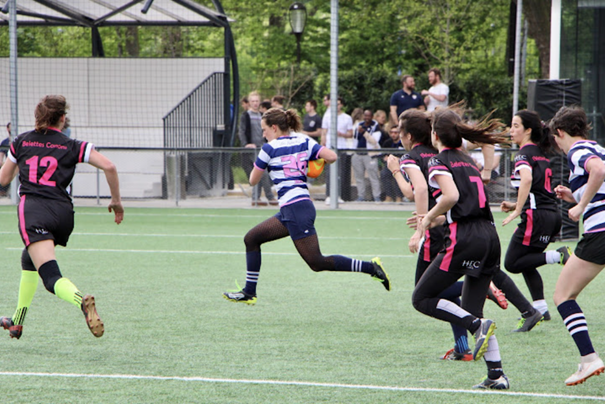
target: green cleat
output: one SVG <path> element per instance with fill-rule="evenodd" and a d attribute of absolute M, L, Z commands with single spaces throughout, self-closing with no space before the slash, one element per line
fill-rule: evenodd
<path fill-rule="evenodd" d="M 244 303 L 248 305 L 253 305 L 257 302 L 257 297 L 253 295 L 248 294 L 242 290 L 237 292 L 227 292 L 223 293 L 223 297 L 231 302 L 235 302 Z"/>
<path fill-rule="evenodd" d="M 568 261 L 572 254 L 571 248 L 567 246 L 563 246 L 556 250 L 556 251 L 560 253 L 560 262 L 558 262 L 562 265 L 565 265 L 567 261 Z"/>
<path fill-rule="evenodd" d="M 475 343 L 475 347 L 473 353 L 473 357 L 475 361 L 480 360 L 487 351 L 489 338 L 493 335 L 496 328 L 495 324 L 492 320 L 486 319 L 480 319 L 481 323 L 479 327 L 474 334 Z"/>
<path fill-rule="evenodd" d="M 376 257 L 371 260 L 374 267 L 375 273 L 372 275 L 373 279 L 380 281 L 388 292 L 391 290 L 390 280 L 389 276 L 386 272 L 381 262 L 380 258 Z"/>

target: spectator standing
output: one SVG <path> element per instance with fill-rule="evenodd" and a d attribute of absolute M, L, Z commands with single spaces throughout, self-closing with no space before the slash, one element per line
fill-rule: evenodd
<path fill-rule="evenodd" d="M 378 159 L 374 158 L 367 150 L 373 150 L 381 148 L 379 142 L 381 137 L 381 133 L 378 127 L 378 123 L 373 118 L 373 114 L 372 110 L 368 109 L 363 112 L 363 121 L 359 123 L 355 126 L 354 137 L 357 143 L 358 152 L 352 155 L 352 164 L 356 182 L 358 194 L 357 201 L 365 201 L 365 175 L 367 172 L 371 187 L 373 200 L 377 203 L 381 201 L 380 195 L 381 191 L 378 166 Z"/>
<path fill-rule="evenodd" d="M 415 91 L 415 81 L 413 77 L 409 75 L 404 75 L 402 78 L 402 89 L 397 91 L 392 94 L 390 102 L 390 123 L 397 126 L 398 118 L 402 112 L 411 108 L 417 108 L 422 110 L 426 109 L 421 95 Z"/>
<path fill-rule="evenodd" d="M 259 112 L 262 114 L 263 114 L 268 110 L 271 108 L 271 102 L 269 101 L 262 101 L 260 104 L 259 108 Z"/>
<path fill-rule="evenodd" d="M 256 149 L 262 147 L 264 140 L 262 135 L 261 120 L 262 115 L 259 110 L 260 102 L 260 95 L 256 92 L 252 92 L 248 95 L 249 105 L 249 109 L 244 113 L 239 130 L 239 136 L 242 146 L 249 149 Z M 277 201 L 275 198 L 271 189 L 271 182 L 268 175 L 264 175 L 256 186 L 253 187 L 252 196 L 252 206 L 265 205 L 267 204 L 260 201 L 261 186 L 264 191 L 270 205 L 277 205 Z M 256 156 L 251 153 L 242 153 L 242 166 L 248 177 L 253 167 Z"/>
<path fill-rule="evenodd" d="M 317 106 L 317 102 L 313 99 L 306 101 L 305 107 L 306 113 L 303 119 L 303 126 L 302 133 L 307 135 L 319 143 L 321 137 L 322 119 L 320 115 L 316 113 Z"/>
<path fill-rule="evenodd" d="M 439 107 L 447 107 L 449 103 L 449 86 L 442 82 L 441 71 L 437 68 L 433 68 L 429 70 L 428 79 L 431 86 L 428 90 L 422 90 L 421 94 L 425 97 L 424 102 L 428 112 L 432 112 Z"/>
<path fill-rule="evenodd" d="M 284 110 L 285 110 L 283 104 L 285 100 L 285 97 L 281 95 L 276 95 L 272 97 L 271 102 L 271 107 L 274 108 L 278 108 Z"/>
<path fill-rule="evenodd" d="M 402 202 L 403 194 L 392 174 L 392 172 L 388 167 L 387 163 L 389 154 L 383 154 L 381 157 L 384 163 L 380 173 L 380 178 L 385 202 Z M 381 143 L 381 148 L 390 149 L 394 148 L 403 149 L 403 145 L 400 139 L 400 133 L 398 125 L 394 125 L 386 124 L 389 136 L 385 141 Z M 401 155 L 394 154 L 398 157 Z"/>
<path fill-rule="evenodd" d="M 353 124 L 351 116 L 347 114 L 343 111 L 343 101 L 341 97 L 338 97 L 337 104 L 337 134 L 336 145 L 332 145 L 332 137 L 330 131 L 331 112 L 328 108 L 322 120 L 322 135 L 321 144 L 331 149 L 335 146 L 338 150 L 347 148 L 347 144 L 346 140 L 353 137 Z M 342 154 L 338 159 L 338 169 L 340 177 L 338 183 L 338 199 L 339 203 L 345 203 L 341 196 L 341 188 L 344 176 L 344 170 L 350 170 L 350 156 L 346 154 Z M 326 166 L 326 204 L 330 203 L 329 197 L 330 189 L 330 179 L 329 172 L 330 166 Z M 327 96 L 328 101 L 329 103 L 329 96 Z"/>

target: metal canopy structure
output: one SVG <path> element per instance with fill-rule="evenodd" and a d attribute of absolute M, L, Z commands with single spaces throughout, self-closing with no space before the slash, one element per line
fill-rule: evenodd
<path fill-rule="evenodd" d="M 231 133 L 232 142 L 235 137 L 235 125 L 231 125 L 231 113 L 230 100 L 233 100 L 233 116 L 238 116 L 239 98 L 239 75 L 234 41 L 230 26 L 231 19 L 227 17 L 219 0 L 212 0 L 214 10 L 191 0 L 17 0 L 0 0 L 1 7 L 0 18 L 0 27 L 9 25 L 10 17 L 9 13 L 10 3 L 14 2 L 16 9 L 16 26 L 77 26 L 91 29 L 92 57 L 104 57 L 103 42 L 99 31 L 100 27 L 135 26 L 191 26 L 224 28 L 225 67 L 224 98 L 223 108 L 227 133 Z M 233 97 L 229 96 L 232 88 Z"/>
<path fill-rule="evenodd" d="M 19 26 L 78 26 L 87 27 L 124 26 L 206 26 L 223 27 L 227 26 L 229 21 L 218 1 L 213 1 L 216 11 L 190 0 L 45 0 L 17 0 L 17 22 Z M 2 0 L 3 12 L 0 16 L 0 25 L 8 25 L 8 0 Z"/>

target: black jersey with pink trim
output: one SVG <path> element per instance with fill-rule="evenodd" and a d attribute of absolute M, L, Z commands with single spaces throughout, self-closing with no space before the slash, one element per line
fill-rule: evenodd
<path fill-rule="evenodd" d="M 91 143 L 69 138 L 60 132 L 52 129 L 48 129 L 43 132 L 32 131 L 23 133 L 17 137 L 11 145 L 8 156 L 11 161 L 18 165 L 20 182 L 19 195 L 35 195 L 41 197 L 58 200 L 67 200 L 71 202 L 68 189 L 75 173 L 75 166 L 81 162 L 87 162 L 93 147 Z"/>
<path fill-rule="evenodd" d="M 435 180 L 435 176 L 440 175 L 447 175 L 453 178 L 459 193 L 459 198 L 456 204 L 448 211 L 446 215 L 448 223 L 478 219 L 485 219 L 493 222 L 493 217 L 489 206 L 489 202 L 487 193 L 481 177 L 481 173 L 471 157 L 457 149 L 453 149 L 445 148 L 436 156 L 431 159 L 429 163 L 429 185 L 436 188 L 440 188 Z"/>
<path fill-rule="evenodd" d="M 400 158 L 400 168 L 404 173 L 407 180 L 407 175 L 404 170 L 407 168 L 418 169 L 422 172 L 428 185 L 429 163 L 430 159 L 438 154 L 437 150 L 431 147 L 420 144 L 414 147 Z M 434 196 L 434 188 L 429 187 L 429 210 L 437 203 Z"/>
<path fill-rule="evenodd" d="M 523 209 L 525 211 L 529 209 L 540 209 L 557 211 L 557 206 L 556 197 L 551 186 L 552 171 L 550 167 L 550 160 L 545 156 L 537 145 L 529 143 L 522 146 L 517 153 L 514 160 L 515 165 L 513 173 L 511 176 L 511 184 L 518 189 L 520 185 L 521 176 L 520 171 L 524 169 L 531 170 L 532 176 L 532 181 L 529 196 L 525 202 Z"/>

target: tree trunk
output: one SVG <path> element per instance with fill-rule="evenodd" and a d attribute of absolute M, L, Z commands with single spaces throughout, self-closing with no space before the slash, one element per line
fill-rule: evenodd
<path fill-rule="evenodd" d="M 551 6 L 551 0 L 527 0 L 523 2 L 523 11 L 529 24 L 528 31 L 529 37 L 535 40 L 539 53 L 539 60 L 540 64 L 541 78 L 549 79 L 550 65 L 550 48 Z"/>
<path fill-rule="evenodd" d="M 126 54 L 130 57 L 139 57 L 139 47 L 138 26 L 126 27 L 125 38 L 125 44 Z"/>

